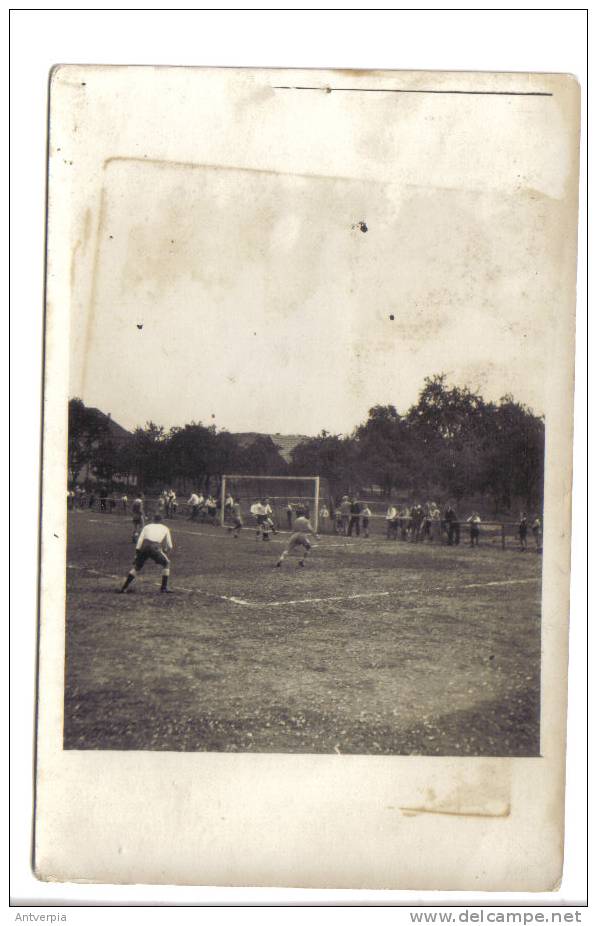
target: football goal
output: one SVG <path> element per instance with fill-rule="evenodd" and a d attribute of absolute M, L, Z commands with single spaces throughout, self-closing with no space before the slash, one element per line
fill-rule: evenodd
<path fill-rule="evenodd" d="M 256 501 L 267 499 L 272 509 L 274 522 L 281 529 L 291 529 L 295 517 L 301 513 L 307 513 L 315 530 L 318 529 L 320 507 L 324 499 L 325 488 L 324 481 L 318 476 L 267 476 L 245 475 L 223 475 L 222 481 L 220 518 L 223 526 L 231 515 L 229 498 L 240 503 L 243 518 L 250 516 L 250 508 Z"/>

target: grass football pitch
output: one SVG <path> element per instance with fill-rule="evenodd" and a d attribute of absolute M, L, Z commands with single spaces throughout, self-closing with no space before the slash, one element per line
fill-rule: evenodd
<path fill-rule="evenodd" d="M 85 511 L 69 512 L 64 743 L 67 749 L 121 749 L 302 753 L 519 756 L 539 754 L 541 556 L 488 545 L 471 550 L 465 542 L 458 547 L 363 538 L 322 537 L 303 570 L 292 554 L 278 570 L 274 564 L 289 535 L 283 532 L 258 543 L 249 527 L 235 540 L 224 529 L 195 524 L 183 518 L 168 522 L 173 534 L 171 596 L 159 594 L 160 570 L 150 561 L 134 584 L 134 594 L 115 595 L 130 567 L 134 551 L 129 518 Z"/>

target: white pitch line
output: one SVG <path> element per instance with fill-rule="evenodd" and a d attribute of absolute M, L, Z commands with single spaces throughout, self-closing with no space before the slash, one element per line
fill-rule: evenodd
<path fill-rule="evenodd" d="M 263 603 L 263 607 L 276 607 L 286 605 L 290 605 L 308 603 L 322 603 L 330 601 L 339 601 L 388 596 L 391 592 L 380 592 L 378 593 L 365 593 L 346 596 L 338 596 L 323 598 L 315 598 L 285 601 L 279 601 Z M 532 582 L 538 581 L 541 577 L 530 577 L 526 578 L 495 581 L 491 581 L 483 583 L 475 583 L 458 586 L 445 586 L 426 589 L 430 592 L 441 592 L 451 590 L 462 590 L 478 588 L 483 588 L 489 586 L 500 586 Z M 425 591 L 425 589 L 419 589 L 419 591 Z"/>
<path fill-rule="evenodd" d="M 542 577 L 539 576 L 531 577 L 517 579 L 499 580 L 480 583 L 473 583 L 464 585 L 437 587 L 429 590 L 434 591 L 462 590 L 489 587 L 492 586 L 503 586 L 526 583 L 540 581 Z"/>
<path fill-rule="evenodd" d="M 294 605 L 346 601 L 379 597 L 387 597 L 391 595 L 389 591 L 373 593 L 359 593 L 351 595 L 267 602 L 246 600 L 235 596 L 228 596 L 207 591 L 203 589 L 186 587 L 177 585 L 175 589 L 190 594 L 195 594 L 226 601 L 249 608 L 273 608 Z M 522 584 L 540 581 L 540 576 L 516 579 L 498 580 L 479 583 L 472 583 L 464 585 L 434 587 L 427 589 L 417 589 L 422 592 L 426 591 L 431 592 L 461 591 L 471 589 Z M 117 579 L 121 577 L 111 574 L 102 573 L 92 568 L 69 563 L 66 568 L 83 570 L 93 575 L 103 576 L 107 578 Z M 194 535 L 198 532 L 180 531 Z"/>
<path fill-rule="evenodd" d="M 192 588 L 176 585 L 175 590 L 191 594 L 198 594 L 222 600 L 229 601 L 236 604 L 252 607 L 258 606 L 258 603 L 244 600 L 234 596 L 228 596 L 210 592 L 203 589 L 196 588 Z M 70 563 L 66 565 L 68 569 L 76 569 L 84 571 L 92 575 L 119 580 L 122 576 L 104 573 L 90 567 Z M 161 583 L 153 583 L 158 587 Z"/>
<path fill-rule="evenodd" d="M 356 594 L 345 596 L 334 596 L 322 598 L 313 598 L 285 601 L 264 602 L 262 607 L 275 607 L 287 605 L 293 605 L 307 603 L 320 603 L 334 601 L 343 601 L 366 598 L 381 597 L 389 596 L 390 592 L 385 592 Z"/>
<path fill-rule="evenodd" d="M 177 585 L 175 587 L 175 591 L 182 591 L 191 594 L 197 594 L 228 601 L 245 606 L 253 606 L 254 603 L 244 600 L 234 596 L 228 596 L 210 592 L 197 588 L 190 588 Z"/>

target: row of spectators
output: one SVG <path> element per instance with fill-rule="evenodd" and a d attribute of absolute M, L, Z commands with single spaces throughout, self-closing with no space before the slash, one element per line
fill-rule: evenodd
<path fill-rule="evenodd" d="M 477 511 L 473 511 L 465 520 L 460 519 L 454 505 L 448 502 L 443 511 L 432 501 L 422 504 L 416 502 L 399 507 L 391 503 L 385 513 L 385 535 L 388 540 L 401 540 L 411 542 L 441 542 L 445 536 L 450 547 L 461 543 L 461 529 L 467 530 L 470 546 L 478 546 L 481 532 L 482 519 Z M 359 501 L 358 497 L 345 495 L 340 498 L 335 506 L 322 504 L 319 509 L 319 529 L 324 533 L 333 533 L 345 536 L 370 536 L 370 524 L 374 515 L 368 503 Z M 118 495 L 102 486 L 88 492 L 84 487 L 78 486 L 66 493 L 69 509 L 88 508 L 108 512 L 119 508 L 126 513 L 130 507 L 127 494 Z M 202 492 L 192 492 L 186 503 L 189 520 L 218 524 L 219 500 L 213 495 L 203 496 Z M 529 531 L 532 533 L 537 549 L 541 547 L 542 524 L 539 517 L 534 517 L 530 524 L 526 512 L 521 512 L 517 524 L 517 532 L 521 550 L 526 550 Z M 174 518 L 179 507 L 175 490 L 165 488 L 157 499 L 156 510 L 162 517 Z M 285 508 L 287 529 L 292 530 L 294 519 L 299 515 L 310 516 L 308 505 L 289 502 Z M 257 501 L 251 508 L 251 515 L 259 515 L 262 506 L 273 527 L 275 518 L 268 498 Z M 236 499 L 229 492 L 224 501 L 225 521 L 232 519 Z"/>
<path fill-rule="evenodd" d="M 430 501 L 423 505 L 415 501 L 412 505 L 406 505 L 400 508 L 391 503 L 388 507 L 385 516 L 386 529 L 385 534 L 388 540 L 441 542 L 445 534 L 449 546 L 460 545 L 462 528 L 467 529 L 470 546 L 478 546 L 481 532 L 482 520 L 477 510 L 473 510 L 465 520 L 461 520 L 453 504 L 448 502 L 442 513 L 437 503 Z M 334 511 L 333 524 L 334 533 L 346 536 L 359 535 L 369 536 L 372 511 L 367 503 L 361 503 L 357 497 L 342 496 Z M 530 526 L 526 512 L 521 512 L 517 524 L 517 531 L 521 550 L 526 550 L 529 528 L 533 535 L 536 547 L 540 550 L 542 529 L 540 517 L 535 517 Z M 319 511 L 320 525 L 324 532 L 330 519 L 330 512 L 326 504 Z"/>

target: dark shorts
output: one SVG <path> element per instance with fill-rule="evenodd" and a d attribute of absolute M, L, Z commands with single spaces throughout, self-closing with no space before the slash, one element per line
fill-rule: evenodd
<path fill-rule="evenodd" d="M 307 550 L 311 550 L 311 544 L 306 534 L 298 532 L 293 534 L 292 534 L 289 540 L 288 549 L 293 549 L 299 546 L 303 546 Z"/>
<path fill-rule="evenodd" d="M 134 563 L 134 568 L 138 571 L 142 569 L 148 558 L 164 567 L 169 566 L 169 560 L 158 543 L 148 541 L 144 541 L 142 547 L 136 551 Z"/>

